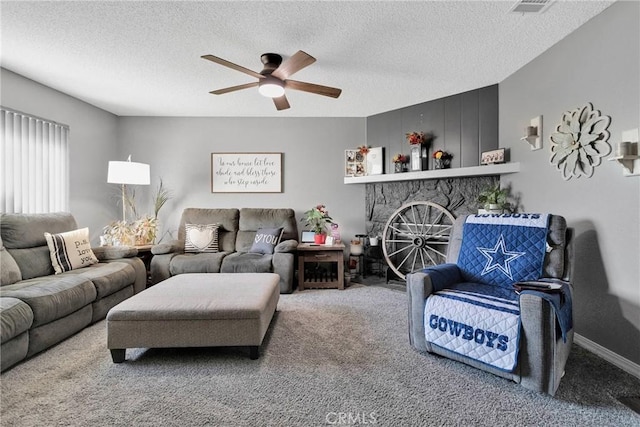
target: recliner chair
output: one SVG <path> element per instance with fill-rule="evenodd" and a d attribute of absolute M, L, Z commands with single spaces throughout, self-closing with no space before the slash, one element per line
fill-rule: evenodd
<path fill-rule="evenodd" d="M 410 344 L 418 351 L 438 354 L 467 364 L 521 384 L 525 388 L 554 395 L 559 385 L 573 340 L 571 297 L 572 289 L 570 282 L 572 263 L 571 230 L 567 228 L 565 218 L 549 214 L 545 230 L 522 229 L 519 236 L 513 240 L 508 227 L 493 229 L 494 235 L 483 236 L 483 225 L 470 223 L 481 223 L 487 218 L 494 218 L 496 222 L 512 222 L 518 218 L 526 219 L 529 214 L 507 214 L 503 215 L 469 215 L 457 219 L 452 229 L 447 254 L 447 263 L 427 268 L 407 275 L 407 284 Z M 499 331 L 505 327 L 503 313 L 519 311 L 519 324 L 515 328 L 520 336 L 513 363 L 486 362 L 499 358 L 509 339 Z M 535 249 L 528 250 L 541 259 L 540 271 L 524 263 L 526 241 L 538 231 L 538 246 L 542 245 L 542 255 Z M 526 290 L 527 286 L 539 284 L 561 290 Z M 477 324 L 467 318 L 469 312 L 478 317 Z M 524 288 L 514 289 L 513 282 L 524 282 Z M 471 310 L 459 310 L 461 306 Z"/>

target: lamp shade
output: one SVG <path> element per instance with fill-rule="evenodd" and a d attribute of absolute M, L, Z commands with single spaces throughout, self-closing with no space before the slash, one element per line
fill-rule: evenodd
<path fill-rule="evenodd" d="M 148 164 L 126 161 L 109 161 L 108 166 L 108 175 L 107 182 L 115 184 L 146 185 L 150 185 L 150 167 Z"/>

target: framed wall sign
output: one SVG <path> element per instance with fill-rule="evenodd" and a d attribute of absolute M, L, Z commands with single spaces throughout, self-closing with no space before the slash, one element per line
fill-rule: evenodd
<path fill-rule="evenodd" d="M 282 193 L 282 153 L 211 153 L 211 193 Z"/>

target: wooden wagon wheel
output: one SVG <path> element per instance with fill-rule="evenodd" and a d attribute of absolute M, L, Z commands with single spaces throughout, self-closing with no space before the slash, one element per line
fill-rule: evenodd
<path fill-rule="evenodd" d="M 384 228 L 382 239 L 382 246 L 385 259 L 388 265 L 400 278 L 404 279 L 408 273 L 420 270 L 429 266 L 445 263 L 450 234 L 455 218 L 450 212 L 440 205 L 426 201 L 419 201 L 403 205 L 391 215 Z"/>

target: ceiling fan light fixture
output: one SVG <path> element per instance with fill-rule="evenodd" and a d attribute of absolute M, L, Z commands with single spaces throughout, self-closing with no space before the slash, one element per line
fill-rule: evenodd
<path fill-rule="evenodd" d="M 274 77 L 269 77 L 262 79 L 259 83 L 259 93 L 266 97 L 273 98 L 277 98 L 282 96 L 285 94 L 284 85 L 282 81 Z"/>

